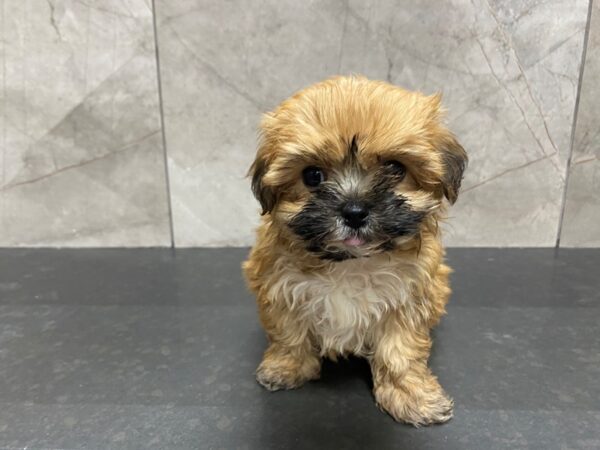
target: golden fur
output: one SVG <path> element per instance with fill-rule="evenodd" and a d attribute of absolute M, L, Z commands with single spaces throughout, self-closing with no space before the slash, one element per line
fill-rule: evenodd
<path fill-rule="evenodd" d="M 260 318 L 269 340 L 269 346 L 257 371 L 257 380 L 270 390 L 295 388 L 319 376 L 321 358 L 352 354 L 366 357 L 371 364 L 376 403 L 396 419 L 416 426 L 447 421 L 452 415 L 452 401 L 444 392 L 427 366 L 431 346 L 430 329 L 440 320 L 450 293 L 448 282 L 449 269 L 443 262 L 444 255 L 438 225 L 444 210 L 444 196 L 453 204 L 456 199 L 466 155 L 451 133 L 441 123 L 440 98 L 407 91 L 391 85 L 358 77 L 337 77 L 307 88 L 281 104 L 274 112 L 266 114 L 261 125 L 262 136 L 256 160 L 251 170 L 255 192 L 263 207 L 262 222 L 257 231 L 257 241 L 243 267 L 250 289 L 256 294 Z M 338 172 L 353 135 L 360 141 L 360 162 L 365 168 L 374 167 L 389 158 L 402 160 L 409 174 L 395 189 L 404 196 L 412 209 L 424 212 L 417 235 L 394 239 L 395 246 L 391 251 L 377 252 L 368 247 L 354 250 L 356 258 L 339 261 L 324 260 L 308 251 L 286 224 L 307 203 L 310 194 L 301 182 L 302 169 L 312 163 Z"/>

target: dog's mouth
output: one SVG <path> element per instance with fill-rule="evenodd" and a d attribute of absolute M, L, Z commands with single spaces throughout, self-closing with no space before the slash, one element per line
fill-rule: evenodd
<path fill-rule="evenodd" d="M 380 236 L 375 236 L 369 227 L 362 227 L 359 229 L 353 229 L 338 223 L 338 226 L 335 232 L 330 236 L 329 240 L 333 245 L 351 252 L 365 250 L 372 247 L 377 244 L 380 239 Z"/>
<path fill-rule="evenodd" d="M 324 245 L 326 249 L 334 249 L 345 252 L 355 257 L 368 256 L 373 253 L 378 251 L 380 248 L 382 243 L 378 240 L 366 235 L 359 233 L 355 233 L 330 241 Z"/>
<path fill-rule="evenodd" d="M 345 246 L 352 247 L 358 247 L 362 246 L 366 244 L 366 240 L 362 238 L 357 236 L 353 236 L 342 240 L 342 242 Z"/>

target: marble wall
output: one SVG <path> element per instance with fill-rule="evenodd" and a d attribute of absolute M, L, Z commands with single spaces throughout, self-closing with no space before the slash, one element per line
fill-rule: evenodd
<path fill-rule="evenodd" d="M 597 83 L 600 78 L 600 1 L 596 0 L 592 8 L 588 42 L 580 92 L 580 96 L 569 175 L 561 239 L 561 246 L 582 247 L 600 247 L 600 88 Z"/>
<path fill-rule="evenodd" d="M 398 2 L 391 0 L 266 0 L 259 3 L 209 0 L 96 0 L 0 0 L 3 72 L 0 96 L 2 186 L 0 190 L 0 246 L 101 246 L 170 245 L 172 231 L 175 246 L 234 246 L 251 244 L 259 209 L 251 194 L 245 173 L 254 156 L 259 116 L 305 85 L 335 74 L 359 73 L 429 93 L 442 90 L 450 124 L 471 156 L 462 194 L 445 231 L 449 246 L 554 246 L 559 233 L 588 11 L 588 0 L 413 0 Z M 579 162 L 593 158 L 594 107 L 594 65 L 599 66 L 597 53 L 589 47 L 564 218 L 563 241 L 566 245 L 598 245 L 600 205 L 589 189 L 598 184 L 598 164 Z M 157 38 L 162 106 L 159 97 L 154 39 Z M 598 48 L 593 26 L 589 46 Z M 166 168 L 169 176 L 170 199 L 165 178 Z"/>
<path fill-rule="evenodd" d="M 176 245 L 238 245 L 251 243 L 250 225 L 256 223 L 257 211 L 243 176 L 253 156 L 256 124 L 260 113 L 272 107 L 299 88 L 332 74 L 360 73 L 426 92 L 443 91 L 449 112 L 449 122 L 471 155 L 471 164 L 464 183 L 464 189 L 446 233 L 449 245 L 552 246 L 556 242 L 587 13 L 588 0 L 534 2 L 413 0 L 408 2 L 355 0 L 299 2 L 274 0 L 263 2 L 258 10 L 241 3 L 194 0 L 175 2 L 157 0 L 157 16 L 165 110 L 165 119 Z"/>
<path fill-rule="evenodd" d="M 1 131 L 0 246 L 149 246 L 170 244 L 170 235 L 157 81 L 151 0 L 105 0 L 101 1 L 59 0 L 2 0 L 0 4 L 1 59 L 0 126 Z"/>

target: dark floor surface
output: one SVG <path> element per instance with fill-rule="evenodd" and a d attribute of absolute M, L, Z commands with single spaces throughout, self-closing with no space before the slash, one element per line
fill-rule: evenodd
<path fill-rule="evenodd" d="M 255 382 L 253 374 L 266 342 L 258 323 L 253 299 L 244 287 L 239 268 L 246 249 L 134 250 L 12 250 L 0 250 L 0 448 L 148 449 L 235 448 L 341 448 L 398 449 L 600 448 L 600 250 L 498 249 L 450 249 L 454 293 L 442 324 L 437 328 L 431 364 L 456 404 L 454 420 L 445 425 L 416 429 L 396 423 L 376 408 L 370 390 L 369 366 L 359 359 L 325 364 L 321 381 L 310 383 L 298 391 L 268 393 Z"/>

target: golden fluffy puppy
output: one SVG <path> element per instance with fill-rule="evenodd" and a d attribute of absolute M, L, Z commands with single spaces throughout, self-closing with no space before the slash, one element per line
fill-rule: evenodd
<path fill-rule="evenodd" d="M 359 77 L 339 77 L 320 82 L 296 94 L 262 119 L 260 147 L 251 169 L 252 188 L 264 211 L 257 233 L 257 241 L 243 267 L 250 289 L 256 294 L 260 316 L 270 344 L 257 371 L 257 381 L 269 390 L 296 388 L 320 375 L 321 358 L 352 354 L 367 358 L 371 365 L 376 403 L 396 419 L 416 426 L 449 421 L 454 405 L 427 366 L 431 345 L 430 330 L 444 313 L 450 290 L 438 223 L 443 216 L 445 199 L 454 204 L 467 160 L 466 152 L 441 122 L 440 96 L 429 96 Z"/>

